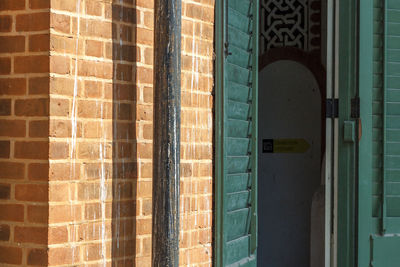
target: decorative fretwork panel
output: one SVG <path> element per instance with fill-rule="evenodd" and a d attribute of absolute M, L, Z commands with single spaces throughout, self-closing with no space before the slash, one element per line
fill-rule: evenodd
<path fill-rule="evenodd" d="M 262 55 L 263 54 L 272 48 L 281 47 L 295 47 L 306 51 L 310 51 L 320 49 L 320 15 L 321 11 L 320 4 L 320 0 L 261 0 L 260 50 Z"/>

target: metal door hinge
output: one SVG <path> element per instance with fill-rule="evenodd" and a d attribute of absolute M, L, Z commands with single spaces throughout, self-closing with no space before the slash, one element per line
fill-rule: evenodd
<path fill-rule="evenodd" d="M 225 46 L 225 57 L 229 57 L 227 56 L 231 55 L 233 54 L 229 51 L 229 44 L 227 41 L 224 46 Z"/>
<path fill-rule="evenodd" d="M 329 118 L 338 118 L 339 116 L 339 100 L 337 99 L 326 99 L 326 117 Z"/>
<path fill-rule="evenodd" d="M 358 97 L 356 97 L 351 100 L 351 118 L 357 119 L 360 118 L 360 98 Z"/>

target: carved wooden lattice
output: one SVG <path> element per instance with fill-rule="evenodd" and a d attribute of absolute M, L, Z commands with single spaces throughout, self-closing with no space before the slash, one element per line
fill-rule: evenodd
<path fill-rule="evenodd" d="M 320 0 L 260 0 L 261 4 L 260 51 L 263 54 L 272 48 L 281 47 L 295 47 L 305 51 L 320 50 L 320 30 L 321 26 L 320 17 Z"/>

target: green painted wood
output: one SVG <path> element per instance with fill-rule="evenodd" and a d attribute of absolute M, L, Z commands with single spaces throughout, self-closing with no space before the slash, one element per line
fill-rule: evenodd
<path fill-rule="evenodd" d="M 251 1 L 241 0 L 229 0 L 228 3 L 229 8 L 235 9 L 237 11 L 247 16 L 251 15 L 252 11 L 252 8 Z"/>
<path fill-rule="evenodd" d="M 244 86 L 233 82 L 228 82 L 227 85 L 230 89 L 228 93 L 228 98 L 229 100 L 233 100 L 239 102 L 248 103 L 249 98 L 251 101 L 251 94 L 250 96 L 251 91 L 249 87 L 248 86 Z"/>
<path fill-rule="evenodd" d="M 227 119 L 225 120 L 227 131 L 227 137 L 237 137 L 248 138 L 252 131 L 250 122 L 246 120 L 241 120 Z"/>
<path fill-rule="evenodd" d="M 215 52 L 216 54 L 215 67 L 215 144 L 215 200 L 214 204 L 215 210 L 215 218 L 214 223 L 215 227 L 214 234 L 214 257 L 213 261 L 215 266 L 223 266 L 223 257 L 225 245 L 225 239 L 223 226 L 225 219 L 224 192 L 227 190 L 225 186 L 226 182 L 223 170 L 224 166 L 223 158 L 224 154 L 224 129 L 223 125 L 224 119 L 224 114 L 223 110 L 225 97 L 223 89 L 225 85 L 224 72 L 224 37 L 225 17 L 224 13 L 225 3 L 221 0 L 217 0 L 215 3 Z M 237 92 L 235 96 L 240 95 Z"/>
<path fill-rule="evenodd" d="M 257 206 L 256 200 L 257 184 L 257 93 L 258 71 L 258 0 L 216 0 L 216 34 L 220 34 L 216 40 L 216 79 L 220 79 L 216 83 L 216 126 L 220 127 L 216 132 L 216 209 L 216 215 L 215 266 L 256 266 Z M 224 50 L 228 46 L 229 54 Z"/>
<path fill-rule="evenodd" d="M 247 103 L 232 101 L 228 101 L 227 111 L 228 113 L 228 117 L 231 119 L 246 120 L 249 118 L 250 114 L 250 109 L 251 105 Z"/>
<path fill-rule="evenodd" d="M 384 237 L 379 236 L 375 236 L 372 240 L 373 253 L 372 266 L 381 267 L 395 267 L 399 266 L 400 258 L 399 248 L 400 246 L 400 237 L 392 236 L 393 237 L 383 236 Z"/>
<path fill-rule="evenodd" d="M 251 151 L 251 147 L 249 147 L 250 145 L 251 139 L 247 138 L 227 138 L 229 139 L 229 143 L 232 144 L 232 145 L 227 148 L 228 152 L 227 152 L 229 156 L 238 156 L 249 155 L 247 154 Z"/>
<path fill-rule="evenodd" d="M 227 211 L 233 211 L 247 208 L 249 203 L 251 199 L 250 191 L 246 190 L 248 191 L 245 191 L 230 193 L 227 194 Z"/>
<path fill-rule="evenodd" d="M 249 235 L 249 228 L 250 212 L 249 208 L 244 208 L 239 210 L 233 211 L 228 211 L 226 215 L 227 220 L 231 223 L 224 226 L 226 231 L 226 237 L 227 242 Z M 228 255 L 229 255 L 230 251 L 226 251 Z M 246 251 L 247 253 L 247 257 L 248 255 L 248 251 Z"/>
<path fill-rule="evenodd" d="M 230 252 L 228 254 L 227 252 L 226 261 L 226 266 L 232 265 L 236 263 L 238 266 L 240 261 L 249 257 L 248 254 L 250 241 L 250 237 L 247 235 L 231 241 L 227 241 L 226 250 Z"/>
<path fill-rule="evenodd" d="M 249 173 L 244 173 L 240 174 L 236 174 L 226 175 L 225 181 L 226 187 L 226 192 L 229 193 L 239 192 L 247 190 L 251 185 L 251 177 Z"/>
<path fill-rule="evenodd" d="M 337 51 L 338 61 L 332 62 L 334 70 L 338 67 L 335 86 L 339 90 L 333 95 L 339 98 L 338 144 L 338 168 L 335 177 L 337 177 L 337 209 L 337 265 L 341 267 L 351 267 L 356 266 L 357 247 L 355 238 L 358 230 L 356 226 L 356 206 L 357 202 L 356 195 L 357 187 L 364 186 L 368 187 L 370 180 L 366 171 L 365 174 L 360 166 L 357 170 L 357 157 L 364 156 L 362 162 L 371 164 L 371 159 L 367 159 L 369 154 L 371 158 L 371 150 L 365 146 L 367 153 L 362 153 L 355 148 L 359 140 L 353 143 L 348 143 L 344 142 L 344 137 L 343 126 L 345 121 L 355 121 L 358 128 L 359 122 L 351 117 L 351 99 L 360 94 L 361 112 L 373 113 L 370 111 L 365 111 L 367 107 L 364 102 L 366 99 L 363 94 L 371 94 L 373 90 L 367 87 L 362 92 L 357 90 L 360 83 L 365 83 L 372 78 L 372 70 L 367 73 L 362 73 L 357 70 L 361 63 L 361 59 L 358 55 L 362 53 L 358 43 L 365 43 L 365 41 L 356 40 L 358 36 L 357 27 L 360 23 L 358 13 L 359 13 L 358 6 L 371 4 L 371 0 L 357 2 L 350 0 L 339 0 L 335 11 L 338 21 L 336 29 L 337 33 L 335 37 L 335 51 Z M 362 125 L 363 129 L 368 123 L 368 119 L 372 125 L 372 118 L 366 118 L 364 127 L 364 117 L 363 121 Z M 368 47 L 364 47 L 366 56 L 368 59 Z M 372 36 L 369 36 L 368 44 L 372 44 Z M 369 109 L 373 109 L 370 100 L 368 103 Z M 366 35 L 362 35 L 360 31 L 360 38 L 366 38 Z M 359 213 L 367 212 L 366 210 L 358 211 Z M 362 183 L 357 183 L 357 177 Z M 369 24 L 372 30 L 371 20 Z M 362 33 L 368 33 L 368 29 Z M 360 141 L 364 141 L 365 135 Z M 372 68 L 371 59 L 369 64 Z M 370 57 L 372 57 L 372 48 Z"/>
<path fill-rule="evenodd" d="M 359 162 L 360 174 L 362 169 L 371 173 L 371 180 L 363 185 L 360 175 L 359 196 L 359 230 L 358 241 L 359 249 L 358 254 L 359 266 L 396 267 L 400 261 L 399 249 L 400 245 L 400 238 L 395 235 L 400 235 L 400 85 L 400 1 L 388 0 L 373 0 L 373 6 L 361 1 L 360 20 L 364 19 L 360 24 L 360 50 L 369 46 L 370 51 L 360 52 L 360 75 L 364 75 L 364 80 L 360 82 L 360 92 L 367 92 L 371 88 L 371 117 L 365 109 L 362 113 L 363 131 L 363 138 L 366 142 L 360 142 L 360 158 Z M 361 150 L 367 153 L 368 142 L 370 142 L 372 155 L 370 163 L 363 159 Z M 372 81 L 366 80 L 368 71 L 371 65 L 373 70 Z M 365 127 L 365 118 L 371 118 L 371 127 Z M 374 41 L 369 43 L 364 37 Z M 364 99 L 364 103 L 368 106 L 368 100 Z M 369 30 L 372 24 L 373 32 Z M 371 57 L 371 62 L 368 62 L 368 57 Z M 368 15 L 372 11 L 374 15 Z M 371 134 L 371 138 L 367 134 Z"/>
<path fill-rule="evenodd" d="M 234 45 L 230 45 L 230 50 L 232 54 L 229 58 L 228 56 L 228 62 L 241 67 L 248 67 L 251 63 L 252 65 L 252 54 L 247 51 L 240 48 L 234 46 Z"/>

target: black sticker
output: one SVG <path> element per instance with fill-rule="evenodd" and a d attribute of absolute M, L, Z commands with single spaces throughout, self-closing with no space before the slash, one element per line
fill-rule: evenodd
<path fill-rule="evenodd" d="M 274 140 L 272 139 L 263 139 L 263 147 L 262 149 L 263 153 L 274 153 Z"/>

